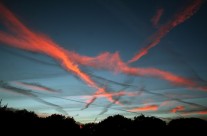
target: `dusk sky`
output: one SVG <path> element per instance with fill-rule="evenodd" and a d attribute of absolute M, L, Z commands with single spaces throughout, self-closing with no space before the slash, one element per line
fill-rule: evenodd
<path fill-rule="evenodd" d="M 167 120 L 180 117 L 198 117 L 203 119 L 207 119 L 207 29 L 207 3 L 203 0 L 92 0 L 0 0 L 0 99 L 2 99 L 2 104 L 8 104 L 8 107 L 19 109 L 26 109 L 34 112 L 41 116 L 47 116 L 55 113 L 73 117 L 76 120 L 83 123 L 92 122 L 97 122 L 111 115 L 119 114 L 129 117 L 133 117 L 142 114 L 149 116 L 155 116 Z"/>

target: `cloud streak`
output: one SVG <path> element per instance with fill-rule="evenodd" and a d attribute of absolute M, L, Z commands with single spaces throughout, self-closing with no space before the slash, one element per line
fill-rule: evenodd
<path fill-rule="evenodd" d="M 206 115 L 207 114 L 207 110 L 205 110 L 197 112 L 197 114 L 204 115 Z"/>
<path fill-rule="evenodd" d="M 39 84 L 35 83 L 31 83 L 21 82 L 16 82 L 18 81 L 14 82 L 15 84 L 25 88 L 28 88 L 30 90 L 36 90 L 49 92 L 52 93 L 50 92 L 55 93 L 60 92 L 58 91 L 53 89 Z"/>
<path fill-rule="evenodd" d="M 157 111 L 159 107 L 159 105 L 146 105 L 148 106 L 138 107 L 134 108 L 127 111 L 134 112 L 140 112 L 153 111 Z"/>
<path fill-rule="evenodd" d="M 181 11 L 174 16 L 170 21 L 163 25 L 152 35 L 150 39 L 151 39 L 149 44 L 143 48 L 136 54 L 135 55 L 132 59 L 128 61 L 128 63 L 132 63 L 138 60 L 142 57 L 147 54 L 149 50 L 160 43 L 161 39 L 165 37 L 173 28 L 184 22 L 189 18 L 195 14 L 198 9 L 199 9 L 203 2 L 202 0 L 194 0 L 193 2 L 186 7 Z"/>

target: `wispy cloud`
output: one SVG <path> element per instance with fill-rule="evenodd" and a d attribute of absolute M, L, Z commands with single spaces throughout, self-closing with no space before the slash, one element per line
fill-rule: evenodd
<path fill-rule="evenodd" d="M 53 89 L 42 85 L 37 83 L 30 83 L 24 82 L 23 82 L 16 81 L 12 83 L 15 83 L 17 85 L 21 86 L 19 87 L 28 88 L 30 90 L 34 90 L 45 91 L 54 93 L 55 92 L 56 93 L 60 91 L 58 91 Z"/>

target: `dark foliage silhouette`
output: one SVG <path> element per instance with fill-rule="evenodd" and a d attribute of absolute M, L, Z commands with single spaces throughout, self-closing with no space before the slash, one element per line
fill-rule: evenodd
<path fill-rule="evenodd" d="M 118 115 L 114 115 L 116 116 L 110 116 L 104 120 L 97 124 L 96 134 L 99 135 L 103 134 L 104 135 L 116 134 L 117 135 L 127 135 L 128 131 L 130 130 L 131 124 L 132 123 L 131 119 L 125 118 L 124 116 Z"/>
<path fill-rule="evenodd" d="M 152 133 L 152 131 L 153 129 L 153 133 L 156 134 L 160 134 L 164 132 L 163 130 L 167 129 L 166 128 L 166 123 L 162 120 L 155 117 L 146 117 L 143 115 L 141 115 L 137 117 L 134 117 L 134 119 L 132 123 L 132 131 L 130 132 L 135 133 L 137 133 L 138 130 L 140 133 Z M 150 129 L 151 131 L 149 131 Z"/>
<path fill-rule="evenodd" d="M 33 112 L 28 111 L 24 109 L 25 110 L 16 110 L 9 108 L 6 106 L 2 106 L 0 100 L 0 117 L 1 133 L 12 134 L 23 134 L 27 135 L 32 133 L 33 134 L 59 134 L 76 135 L 80 135 L 84 136 L 89 135 L 89 136 L 104 135 L 113 135 L 111 134 L 120 135 L 129 135 L 152 134 L 156 135 L 159 134 L 176 134 L 183 133 L 185 134 L 190 133 L 194 133 L 199 134 L 204 132 L 207 128 L 207 121 L 201 119 L 195 118 L 183 118 L 171 120 L 168 124 L 162 120 L 155 117 L 146 117 L 143 115 L 138 116 L 131 119 L 125 117 L 121 115 L 110 116 L 98 123 L 81 124 L 77 122 L 71 117 L 66 117 L 62 115 L 54 114 L 48 117 L 44 118 L 39 117 Z"/>
<path fill-rule="evenodd" d="M 24 109 L 25 110 L 18 110 L 10 109 L 5 106 L 1 106 L 1 102 L 0 105 L 0 116 L 1 130 L 13 130 L 11 131 L 6 131 L 8 135 L 9 134 L 28 134 L 28 130 L 31 134 L 31 132 L 34 134 L 40 134 L 44 133 L 51 134 L 57 133 L 59 134 L 72 133 L 70 134 L 76 133 L 76 134 L 80 133 L 80 126 L 73 118 L 67 117 L 60 115 L 54 114 L 50 116 L 45 118 L 41 118 L 39 117 L 33 112 L 28 111 Z"/>
<path fill-rule="evenodd" d="M 82 127 L 81 130 L 81 134 L 87 136 L 93 136 L 97 134 L 97 124 L 95 123 L 87 123 L 89 124 L 85 124 L 80 127 Z"/>
<path fill-rule="evenodd" d="M 75 132 L 76 132 L 76 133 L 80 131 L 80 124 L 79 126 L 73 118 L 63 116 L 63 115 L 54 114 L 46 118 L 42 118 L 42 120 L 41 118 L 43 126 L 42 127 L 43 130 L 50 130 L 51 133 L 57 132 L 58 133 L 66 133 L 71 132 L 69 133 Z"/>
<path fill-rule="evenodd" d="M 169 122 L 168 126 L 166 127 L 168 127 L 168 131 L 172 133 L 172 134 L 176 132 L 177 131 L 181 132 L 182 133 L 192 133 L 196 132 L 196 134 L 202 134 L 206 133 L 207 125 L 207 121 L 201 119 L 195 118 L 182 118 L 178 119 L 175 119 Z"/>

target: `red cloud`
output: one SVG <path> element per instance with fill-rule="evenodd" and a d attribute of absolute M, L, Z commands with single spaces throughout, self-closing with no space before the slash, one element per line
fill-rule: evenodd
<path fill-rule="evenodd" d="M 207 110 L 205 110 L 197 112 L 197 114 L 199 114 L 203 115 L 207 114 Z"/>

